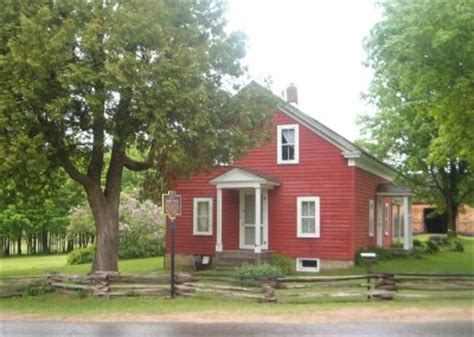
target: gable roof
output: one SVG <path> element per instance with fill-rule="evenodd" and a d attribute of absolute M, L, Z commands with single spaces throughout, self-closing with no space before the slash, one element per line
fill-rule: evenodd
<path fill-rule="evenodd" d="M 246 185 L 251 184 L 263 185 L 268 187 L 279 186 L 281 182 L 276 178 L 266 175 L 257 171 L 246 168 L 235 167 L 230 170 L 211 179 L 209 183 L 213 185 L 217 185 L 223 187 L 227 187 L 236 186 L 236 184 Z"/>
<path fill-rule="evenodd" d="M 248 86 L 258 86 L 262 89 L 266 90 L 279 100 L 280 103 L 278 109 L 290 117 L 306 127 L 327 141 L 340 149 L 342 154 L 348 161 L 348 166 L 355 166 L 390 181 L 394 180 L 398 173 L 395 169 L 374 156 L 315 119 L 307 115 L 292 105 L 287 103 L 267 89 L 255 82 L 253 82 Z"/>
<path fill-rule="evenodd" d="M 409 190 L 403 187 L 396 185 L 392 183 L 385 183 L 383 184 L 379 184 L 377 188 L 377 195 L 399 196 L 411 196 L 412 194 Z"/>

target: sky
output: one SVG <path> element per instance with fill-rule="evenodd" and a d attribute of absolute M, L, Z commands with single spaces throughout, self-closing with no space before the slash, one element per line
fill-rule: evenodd
<path fill-rule="evenodd" d="M 327 126 L 352 141 L 358 138 L 359 132 L 356 123 L 356 115 L 374 110 L 361 99 L 361 93 L 366 91 L 372 76 L 372 71 L 363 65 L 366 55 L 362 45 L 363 38 L 368 35 L 371 28 L 380 18 L 380 12 L 371 0 L 228 0 L 228 29 L 242 31 L 247 35 L 247 56 L 242 63 L 248 67 L 250 78 L 264 84 L 264 78 L 271 78 L 273 93 L 280 95 L 290 83 L 294 83 L 298 89 L 299 109 Z"/>

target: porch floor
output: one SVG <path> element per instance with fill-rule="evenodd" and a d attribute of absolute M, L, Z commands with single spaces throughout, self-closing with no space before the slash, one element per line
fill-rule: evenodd
<path fill-rule="evenodd" d="M 214 265 L 216 269 L 222 270 L 226 270 L 234 268 L 242 265 L 246 263 L 251 264 L 255 264 L 259 263 L 270 262 L 272 253 L 271 251 L 263 251 L 258 254 L 251 250 L 227 250 L 222 252 L 216 252 L 215 264 Z"/>

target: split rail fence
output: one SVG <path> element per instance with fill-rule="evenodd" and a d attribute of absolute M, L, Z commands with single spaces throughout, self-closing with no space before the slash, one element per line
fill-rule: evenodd
<path fill-rule="evenodd" d="M 214 275 L 200 276 L 199 282 L 183 283 L 180 287 L 180 295 L 191 297 L 221 297 L 225 298 L 255 300 L 262 302 L 278 302 L 282 303 L 307 302 L 316 302 L 325 299 L 330 299 L 350 301 L 354 300 L 399 299 L 409 300 L 450 299 L 474 299 L 474 274 L 440 274 L 400 273 L 379 273 L 375 274 L 340 276 L 305 276 L 283 277 L 249 278 L 240 278 Z"/>
<path fill-rule="evenodd" d="M 364 275 L 336 276 L 305 276 L 245 278 L 219 274 L 207 275 L 178 274 L 175 279 L 176 295 L 185 297 L 222 298 L 263 302 L 296 303 L 305 303 L 322 301 L 326 299 L 350 301 L 385 299 L 415 300 L 474 299 L 474 274 L 373 273 Z M 67 294 L 77 294 L 85 296 L 115 297 L 125 296 L 170 297 L 170 277 L 166 275 L 125 275 L 110 273 L 96 273 L 89 275 L 72 275 L 51 273 L 44 277 L 0 278 L 0 298 L 52 291 Z"/>

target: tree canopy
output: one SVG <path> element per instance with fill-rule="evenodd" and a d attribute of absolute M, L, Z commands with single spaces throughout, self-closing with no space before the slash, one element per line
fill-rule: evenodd
<path fill-rule="evenodd" d="M 455 218 L 461 203 L 473 203 L 474 183 L 473 171 L 474 163 L 474 56 L 474 4 L 471 0 L 439 1 L 422 0 L 416 1 L 393 0 L 380 2 L 384 12 L 382 20 L 374 26 L 365 42 L 368 58 L 367 65 L 374 69 L 374 77 L 366 98 L 377 107 L 376 116 L 364 116 L 360 120 L 365 132 L 362 145 L 381 157 L 389 160 L 402 172 L 419 196 L 426 201 L 434 202 L 448 212 L 451 229 L 455 231 Z"/>
<path fill-rule="evenodd" d="M 85 189 L 97 228 L 97 253 L 93 269 L 117 271 L 118 211 L 123 170 L 145 171 L 152 168 L 168 181 L 177 176 L 185 175 L 218 162 L 228 162 L 265 137 L 268 109 L 274 102 L 259 86 L 248 86 L 235 95 L 224 89 L 237 84 L 245 71 L 240 62 L 245 53 L 245 41 L 241 33 L 227 33 L 225 29 L 224 4 L 218 1 L 140 1 L 102 0 L 84 1 L 40 0 L 33 2 L 2 0 L 0 45 L 0 153 L 9 165 L 3 172 L 28 164 L 25 169 L 16 171 L 14 177 L 35 175 L 34 167 L 40 163 L 45 173 L 40 179 L 48 183 L 47 174 L 60 167 Z"/>

